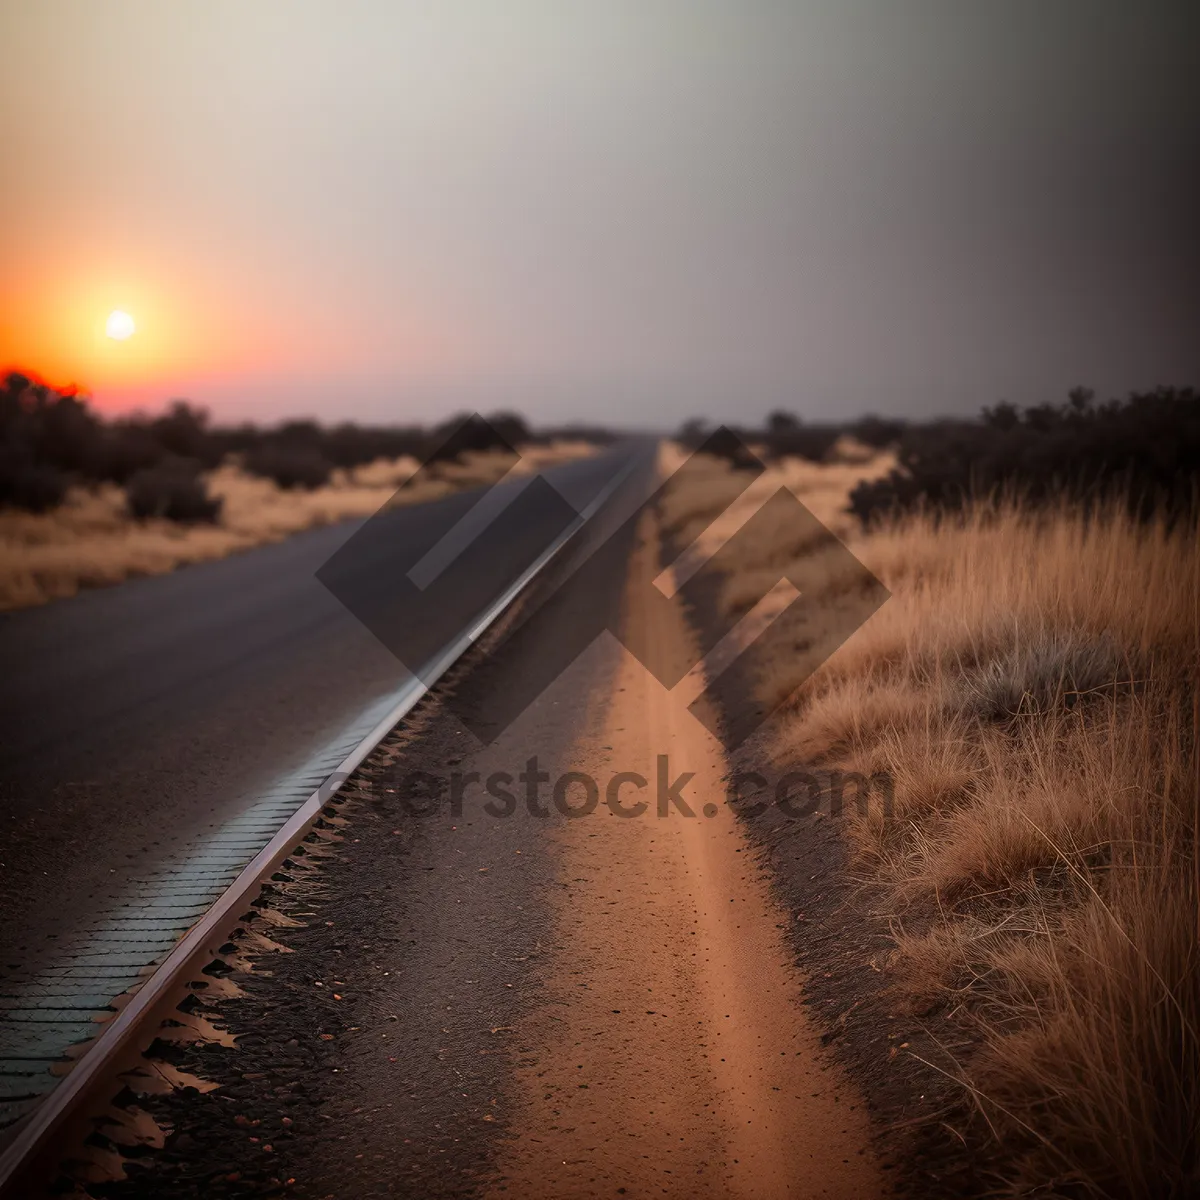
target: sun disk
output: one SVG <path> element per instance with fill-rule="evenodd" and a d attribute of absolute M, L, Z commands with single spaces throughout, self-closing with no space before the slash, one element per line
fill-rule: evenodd
<path fill-rule="evenodd" d="M 121 310 L 115 310 L 107 317 L 106 328 L 106 334 L 110 339 L 119 340 L 124 340 L 130 337 L 136 330 L 135 322 L 131 315 Z"/>

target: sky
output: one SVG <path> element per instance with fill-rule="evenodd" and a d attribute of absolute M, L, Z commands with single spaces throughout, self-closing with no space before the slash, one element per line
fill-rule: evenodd
<path fill-rule="evenodd" d="M 1200 228 L 1196 218 L 1200 111 L 1200 10 L 1193 2 L 784 0 L 438 0 L 0 0 L 0 162 L 0 364 L 25 365 L 55 382 L 78 381 L 110 412 L 188 396 L 222 419 L 430 420 L 456 409 L 516 408 L 538 422 L 588 421 L 665 430 L 692 416 L 750 421 L 777 407 L 817 421 L 865 414 L 967 414 L 998 400 L 1058 400 L 1077 382 L 1111 394 L 1162 383 L 1200 383 Z M 117 343 L 102 332 L 113 308 L 134 315 L 137 334 Z"/>

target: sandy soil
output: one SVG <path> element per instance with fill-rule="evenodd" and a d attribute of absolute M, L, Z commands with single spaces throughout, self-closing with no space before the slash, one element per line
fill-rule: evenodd
<path fill-rule="evenodd" d="M 638 819 L 624 819 L 602 804 L 590 818 L 569 822 L 559 834 L 563 888 L 555 915 L 560 949 L 545 971 L 553 1022 L 532 1014 L 545 1039 L 542 1051 L 518 1076 L 523 1096 L 511 1151 L 497 1163 L 506 1179 L 497 1190 L 532 1197 L 635 1195 L 863 1197 L 885 1191 L 868 1150 L 867 1119 L 853 1091 L 826 1058 L 799 1002 L 800 981 L 789 966 L 780 928 L 785 916 L 776 908 L 724 797 L 722 749 L 688 710 L 686 682 L 670 693 L 630 655 L 623 653 L 614 687 L 621 696 L 597 742 L 575 747 L 580 768 L 605 781 L 619 768 L 648 780 L 649 809 Z M 675 808 L 663 819 L 655 794 L 659 771 L 694 773 L 680 792 L 693 818 Z M 663 640 L 689 638 L 680 609 L 661 614 L 649 635 Z M 631 570 L 654 579 L 659 570 L 653 537 L 645 537 Z M 626 809 L 639 801 L 635 779 L 619 795 Z M 650 619 L 630 611 L 630 621 Z"/>

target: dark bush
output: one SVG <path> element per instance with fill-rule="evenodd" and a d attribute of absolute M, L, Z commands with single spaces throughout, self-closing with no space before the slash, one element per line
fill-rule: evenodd
<path fill-rule="evenodd" d="M 205 481 L 198 473 L 200 464 L 192 460 L 166 460 L 158 465 L 137 471 L 126 484 L 127 503 L 131 515 L 137 519 L 162 518 L 182 523 L 216 522 L 222 503 L 220 498 L 209 497 Z"/>
<path fill-rule="evenodd" d="M 123 483 L 137 470 L 154 465 L 169 454 L 197 459 L 211 466 L 217 460 L 207 442 L 204 413 L 178 403 L 167 415 L 152 422 L 140 418 L 106 423 L 72 388 L 56 389 L 19 372 L 9 372 L 0 388 L 0 442 L 20 459 L 64 474 L 81 483 L 108 481 Z"/>
<path fill-rule="evenodd" d="M 727 461 L 734 470 L 760 470 L 763 462 L 747 447 L 747 442 L 758 440 L 759 435 L 725 426 L 711 427 L 707 421 L 696 417 L 685 422 L 675 435 L 675 440 L 686 450 L 693 453 L 699 451 L 707 455 Z"/>
<path fill-rule="evenodd" d="M 20 459 L 68 473 L 87 474 L 94 465 L 103 435 L 103 425 L 72 388 L 56 389 L 27 375 L 13 371 L 6 374 L 0 393 L 0 442 Z"/>
<path fill-rule="evenodd" d="M 506 410 L 489 413 L 485 419 L 495 431 L 502 443 L 516 450 L 523 444 L 532 440 L 531 432 L 524 418 L 517 413 Z"/>
<path fill-rule="evenodd" d="M 174 400 L 166 413 L 153 421 L 150 426 L 151 432 L 166 454 L 197 461 L 207 468 L 215 467 L 220 461 L 224 450 L 208 429 L 208 415 L 206 411 L 181 400 Z"/>
<path fill-rule="evenodd" d="M 791 432 L 799 428 L 801 423 L 797 416 L 784 410 L 775 410 L 768 415 L 765 428 L 768 435 L 781 434 Z"/>
<path fill-rule="evenodd" d="M 213 430 L 212 436 L 224 454 L 240 453 L 247 468 L 265 476 L 279 479 L 282 486 L 318 486 L 304 481 L 319 475 L 313 460 L 323 461 L 325 474 L 317 482 L 324 482 L 333 467 L 352 468 L 380 459 L 393 459 L 405 456 L 423 459 L 431 447 L 430 436 L 419 427 L 369 427 L 347 422 L 327 429 L 311 421 L 293 421 L 265 431 L 249 425 Z M 294 484 L 282 484 L 282 476 L 298 476 Z"/>
<path fill-rule="evenodd" d="M 728 458 L 738 470 L 753 465 L 755 460 L 737 445 L 738 441 L 750 445 L 762 446 L 767 459 L 776 460 L 785 457 L 798 457 L 814 461 L 824 460 L 840 434 L 840 428 L 832 425 L 805 425 L 799 417 L 782 410 L 776 410 L 767 417 L 764 430 L 755 430 L 735 427 L 731 430 L 736 440 L 721 443 L 723 450 L 718 456 Z M 685 449 L 696 450 L 712 436 L 711 427 L 704 420 L 693 418 L 682 425 L 675 438 Z"/>
<path fill-rule="evenodd" d="M 23 373 L 9 371 L 0 385 L 0 505 L 17 507 L 34 512 L 42 512 L 60 504 L 71 482 L 67 470 L 78 461 L 86 459 L 89 436 L 86 410 L 70 391 L 59 392 Z M 61 412 L 55 411 L 61 402 Z"/>
<path fill-rule="evenodd" d="M 408 456 L 423 460 L 435 443 L 430 434 L 418 426 L 395 426 L 375 427 L 346 422 L 327 429 L 312 421 L 291 421 L 272 429 L 262 430 L 249 424 L 212 430 L 210 436 L 222 455 L 240 454 L 249 470 L 276 479 L 283 486 L 317 486 L 325 481 L 333 467 L 349 469 L 381 459 L 393 459 Z M 315 462 L 323 462 L 324 475 L 320 474 Z M 283 477 L 296 478 L 294 483 L 282 483 Z M 317 479 L 317 483 L 308 483 L 307 479 Z"/>
<path fill-rule="evenodd" d="M 93 478 L 124 484 L 138 471 L 154 466 L 167 457 L 167 453 L 148 422 L 134 419 L 114 423 L 106 429 L 98 447 Z"/>
<path fill-rule="evenodd" d="M 417 426 L 371 427 L 345 422 L 329 429 L 312 420 L 293 420 L 265 430 L 247 423 L 229 427 L 211 427 L 206 410 L 178 399 L 160 416 L 106 420 L 71 388 L 53 388 L 27 372 L 9 371 L 0 380 L 0 502 L 44 509 L 58 502 L 70 484 L 110 481 L 127 487 L 137 481 L 136 493 L 168 487 L 145 482 L 178 476 L 177 463 L 186 460 L 205 470 L 236 454 L 248 471 L 275 481 L 280 487 L 313 489 L 327 483 L 334 467 L 349 469 L 380 459 L 411 457 L 431 460 L 458 460 L 464 452 L 514 449 L 535 439 L 522 416 L 505 410 L 463 424 L 463 416 L 442 424 L 433 434 Z M 603 431 L 589 430 L 579 433 L 595 443 L 604 440 Z M 147 512 L 157 512 L 157 501 L 148 493 Z"/>
<path fill-rule="evenodd" d="M 1060 497 L 1091 504 L 1120 496 L 1141 518 L 1161 510 L 1175 517 L 1195 514 L 1200 473 L 1200 395 L 1191 389 L 1164 388 L 1095 406 L 1091 392 L 1078 387 L 1061 406 L 1042 405 L 1022 410 L 1006 403 L 984 411 L 978 422 L 946 421 L 906 429 L 898 446 L 899 467 L 883 480 L 859 485 L 851 495 L 851 509 L 866 523 L 886 514 L 925 504 L 945 510 L 956 510 L 973 498 L 1004 490 L 1018 493 L 1026 503 L 1041 504 Z"/>
<path fill-rule="evenodd" d="M 710 434 L 701 445 L 703 452 L 727 461 L 734 470 L 760 471 L 763 465 L 762 461 L 744 442 L 738 435 L 726 436 L 718 434 Z"/>
<path fill-rule="evenodd" d="M 430 449 L 428 434 L 418 427 L 397 427 L 375 428 L 359 426 L 352 423 L 344 423 L 324 432 L 321 439 L 322 451 L 333 465 L 349 469 L 380 459 L 393 459 L 405 456 L 423 459 Z"/>
<path fill-rule="evenodd" d="M 898 419 L 887 419 L 869 414 L 845 427 L 848 434 L 864 444 L 879 449 L 895 444 L 900 440 L 906 428 L 906 422 Z"/>
<path fill-rule="evenodd" d="M 0 507 L 9 506 L 37 513 L 46 511 L 60 504 L 66 493 L 69 481 L 66 475 L 51 465 L 35 463 L 25 447 L 0 444 Z"/>
<path fill-rule="evenodd" d="M 238 426 L 216 427 L 211 432 L 212 439 L 221 452 L 222 458 L 234 454 L 245 455 L 259 446 L 264 440 L 263 431 L 253 424 L 246 422 Z"/>
<path fill-rule="evenodd" d="M 761 439 L 765 444 L 768 456 L 773 459 L 788 457 L 797 457 L 816 462 L 824 461 L 842 431 L 838 427 L 825 425 L 806 426 L 796 421 L 794 425 L 769 428 Z"/>
<path fill-rule="evenodd" d="M 686 450 L 693 452 L 698 449 L 712 431 L 708 422 L 700 418 L 690 418 L 684 422 L 674 436 L 674 440 Z"/>
<path fill-rule="evenodd" d="M 80 398 L 70 393 L 58 393 L 41 385 L 33 388 L 34 403 L 30 413 L 35 424 L 30 439 L 36 461 L 63 471 L 90 476 L 97 466 L 99 448 L 104 436 L 103 426 Z"/>
<path fill-rule="evenodd" d="M 515 451 L 520 444 L 530 440 L 529 430 L 522 418 L 515 414 L 500 411 L 485 418 L 460 414 L 435 428 L 430 439 L 435 448 L 426 460 L 431 463 L 442 461 L 458 461 L 465 452 Z"/>
<path fill-rule="evenodd" d="M 301 488 L 311 490 L 322 486 L 328 482 L 333 466 L 321 453 L 319 447 L 296 440 L 291 442 L 268 442 L 247 453 L 244 459 L 244 467 L 252 473 L 272 480 L 283 489 Z"/>
<path fill-rule="evenodd" d="M 725 460 L 735 470 L 762 471 L 763 463 L 746 444 L 752 435 L 720 426 L 713 430 L 705 430 L 699 440 L 687 447 L 691 451 Z"/>

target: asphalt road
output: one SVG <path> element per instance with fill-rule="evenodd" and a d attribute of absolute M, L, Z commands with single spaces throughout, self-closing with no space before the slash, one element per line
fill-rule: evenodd
<path fill-rule="evenodd" d="M 559 531 L 566 501 L 580 509 L 633 457 L 647 455 L 646 443 L 631 443 L 545 473 L 554 489 L 505 484 L 485 494 L 467 493 L 372 518 L 355 554 L 343 549 L 364 523 L 356 522 L 313 531 L 229 558 L 0 617 L 0 970 L 28 969 L 48 959 L 82 919 L 115 903 L 129 884 L 232 815 L 261 791 L 296 770 L 357 717 L 403 684 L 407 667 L 319 580 L 316 572 L 333 561 L 325 576 L 386 641 L 414 668 L 421 652 L 484 606 Z M 435 604 L 399 606 L 394 598 L 408 568 L 469 512 L 486 514 L 512 504 L 459 564 L 427 562 L 426 582 Z"/>

